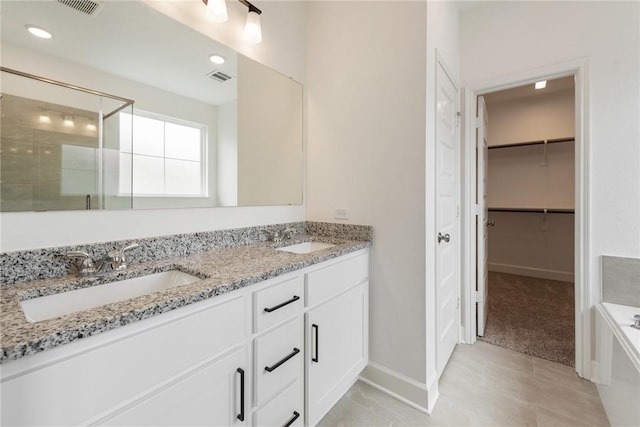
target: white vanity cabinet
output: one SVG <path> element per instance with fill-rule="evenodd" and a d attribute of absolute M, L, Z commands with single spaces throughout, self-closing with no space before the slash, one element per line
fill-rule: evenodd
<path fill-rule="evenodd" d="M 229 355 L 195 370 L 178 381 L 147 397 L 142 401 L 100 424 L 106 426 L 210 426 L 227 426 L 242 425 L 242 420 L 248 417 L 246 404 L 241 396 L 244 391 L 243 381 L 247 382 L 246 373 L 242 367 L 246 365 L 246 350 L 242 348 Z"/>
<path fill-rule="evenodd" d="M 241 294 L 233 293 L 160 315 L 2 365 L 2 426 L 87 425 L 161 425 L 185 417 L 181 425 L 201 425 L 215 413 L 215 419 L 226 425 L 234 425 L 242 411 L 248 416 L 250 407 L 246 404 L 249 396 L 246 309 L 245 299 Z M 245 372 L 244 387 L 239 369 Z M 158 418 L 160 408 L 165 415 Z"/>
<path fill-rule="evenodd" d="M 321 419 L 352 385 L 368 362 L 368 255 L 363 253 L 352 256 L 346 256 L 326 265 L 322 265 L 305 273 L 306 312 L 305 317 L 306 339 L 306 406 L 307 424 L 311 426 L 317 424 Z"/>
<path fill-rule="evenodd" d="M 130 426 L 292 426 L 315 425 L 355 381 L 367 362 L 368 312 L 368 250 L 350 254 L 96 335 L 0 365 L 1 426 L 81 425 Z"/>

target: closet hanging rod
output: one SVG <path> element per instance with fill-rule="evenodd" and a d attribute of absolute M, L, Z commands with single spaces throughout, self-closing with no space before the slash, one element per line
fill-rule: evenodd
<path fill-rule="evenodd" d="M 537 213 L 551 213 L 570 214 L 574 214 L 576 210 L 572 209 L 556 209 L 550 208 L 552 209 L 538 208 L 487 208 L 491 212 L 514 212 Z"/>
<path fill-rule="evenodd" d="M 520 143 L 502 144 L 498 145 L 488 146 L 488 149 L 494 149 L 514 147 L 520 146 L 539 145 L 544 144 L 545 140 L 535 140 L 537 141 L 518 142 Z M 550 139 L 546 140 L 547 143 L 574 142 L 576 138 L 559 138 L 555 139 Z"/>

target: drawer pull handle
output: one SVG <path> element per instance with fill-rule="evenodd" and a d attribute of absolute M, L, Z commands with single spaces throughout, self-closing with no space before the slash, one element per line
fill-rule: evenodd
<path fill-rule="evenodd" d="M 241 368 L 237 368 L 237 372 L 240 373 L 240 414 L 237 415 L 237 419 L 243 422 L 245 418 L 245 403 L 244 399 L 245 391 L 245 371 Z"/>
<path fill-rule="evenodd" d="M 296 301 L 300 299 L 300 297 L 298 296 L 293 296 L 291 299 L 272 307 L 268 308 L 264 308 L 264 311 L 269 313 L 274 311 Z"/>
<path fill-rule="evenodd" d="M 292 418 L 282 427 L 290 427 L 300 416 L 300 415 L 297 411 L 293 411 L 293 415 Z"/>
<path fill-rule="evenodd" d="M 265 369 L 268 372 L 272 372 L 290 359 L 300 352 L 301 351 L 297 348 L 293 348 L 293 351 L 282 359 L 273 365 L 271 366 L 266 366 Z"/>
<path fill-rule="evenodd" d="M 318 363 L 319 361 L 319 326 L 316 324 L 312 324 L 312 329 L 315 329 L 315 357 L 312 357 L 312 362 Z"/>

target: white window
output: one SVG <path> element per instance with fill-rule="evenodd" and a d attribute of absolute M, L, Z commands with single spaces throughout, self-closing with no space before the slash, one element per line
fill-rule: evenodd
<path fill-rule="evenodd" d="M 206 150 L 207 129 L 206 125 L 188 122 L 138 110 L 132 115 L 128 113 L 120 113 L 120 193 L 127 194 L 131 191 L 130 172 L 133 168 L 133 196 L 186 197 L 207 197 L 207 173 Z"/>

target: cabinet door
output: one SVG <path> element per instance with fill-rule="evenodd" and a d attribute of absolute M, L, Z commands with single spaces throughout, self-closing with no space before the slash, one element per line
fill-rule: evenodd
<path fill-rule="evenodd" d="M 248 398 L 248 373 L 246 373 L 246 351 L 243 347 L 232 354 L 193 372 L 176 382 L 162 389 L 139 403 L 110 419 L 102 425 L 115 426 L 224 426 L 245 425 L 239 418 L 248 419 L 250 408 Z M 243 390 L 245 395 L 240 397 Z"/>
<path fill-rule="evenodd" d="M 306 386 L 307 392 L 306 412 L 308 425 L 315 425 L 351 386 L 367 363 L 367 318 L 366 283 L 363 283 L 311 310 L 306 314 L 307 350 L 305 359 L 307 378 Z"/>

